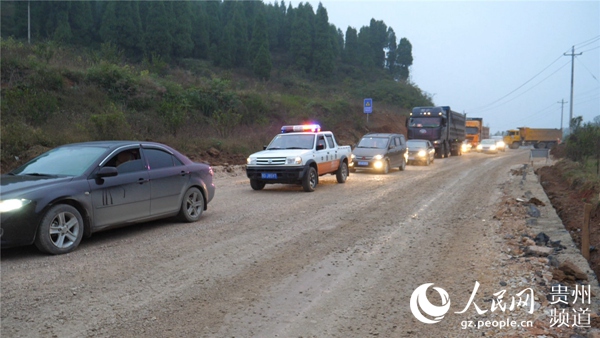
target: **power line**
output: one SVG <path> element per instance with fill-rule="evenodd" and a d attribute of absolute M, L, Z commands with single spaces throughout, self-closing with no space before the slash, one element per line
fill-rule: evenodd
<path fill-rule="evenodd" d="M 501 104 L 505 104 L 512 101 L 525 94 L 542 83 L 553 75 L 555 74 L 569 64 L 569 62 L 567 62 L 557 69 L 552 73 L 531 87 L 527 89 L 527 90 L 512 98 L 507 101 L 506 101 Z M 480 112 L 484 112 L 497 107 L 489 107 L 487 108 L 481 109 Z"/>
<path fill-rule="evenodd" d="M 558 58 L 554 60 L 551 64 L 546 67 L 541 71 L 528 80 L 524 83 L 512 91 L 500 98 L 490 103 L 477 108 L 471 110 L 481 110 L 498 102 L 515 92 L 530 82 L 559 60 L 563 56 L 559 56 Z"/>
<path fill-rule="evenodd" d="M 600 35 L 599 35 L 592 38 L 577 44 L 574 45 L 578 47 L 579 48 L 581 48 L 586 46 L 590 44 L 600 40 Z"/>
<path fill-rule="evenodd" d="M 496 100 L 492 102 L 476 108 L 469 110 L 473 110 L 482 111 L 489 110 L 490 106 L 491 106 L 507 97 L 523 87 L 549 68 L 555 63 L 570 50 L 568 48 L 564 53 L 543 69 L 531 78 L 521 85 L 507 94 Z M 579 48 L 586 46 L 600 40 L 600 35 L 594 37 L 584 41 L 577 44 Z M 596 47 L 582 52 L 581 53 L 596 49 L 600 47 Z M 564 65 L 559 68 L 560 70 Z M 573 49 L 574 49 L 574 44 Z M 506 101 L 509 102 L 511 101 Z"/>

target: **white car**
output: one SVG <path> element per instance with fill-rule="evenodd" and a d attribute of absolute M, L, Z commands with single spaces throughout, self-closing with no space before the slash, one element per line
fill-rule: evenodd
<path fill-rule="evenodd" d="M 494 153 L 494 154 L 498 153 L 498 149 L 496 143 L 497 140 L 493 139 L 483 139 L 477 147 L 477 150 L 484 153 Z"/>

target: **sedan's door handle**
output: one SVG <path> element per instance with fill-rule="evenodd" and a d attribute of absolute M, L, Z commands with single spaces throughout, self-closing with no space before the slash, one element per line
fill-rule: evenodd
<path fill-rule="evenodd" d="M 191 172 L 187 171 L 181 171 L 181 176 L 184 176 L 189 174 Z"/>
<path fill-rule="evenodd" d="M 139 184 L 142 184 L 149 181 L 149 179 L 141 178 L 139 178 L 138 181 Z"/>

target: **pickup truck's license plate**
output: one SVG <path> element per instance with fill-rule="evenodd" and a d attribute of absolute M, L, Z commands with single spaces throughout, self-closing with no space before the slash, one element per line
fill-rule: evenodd
<path fill-rule="evenodd" d="M 261 173 L 261 178 L 264 179 L 277 179 L 277 174 L 275 173 Z"/>
<path fill-rule="evenodd" d="M 370 164 L 366 161 L 359 161 L 358 164 L 360 166 L 367 166 Z"/>

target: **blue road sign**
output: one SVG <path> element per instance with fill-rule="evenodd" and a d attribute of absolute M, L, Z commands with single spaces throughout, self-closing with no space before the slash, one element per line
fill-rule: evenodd
<path fill-rule="evenodd" d="M 365 98 L 364 101 L 364 113 L 367 114 L 371 114 L 373 110 L 373 102 L 371 98 Z"/>

